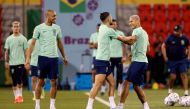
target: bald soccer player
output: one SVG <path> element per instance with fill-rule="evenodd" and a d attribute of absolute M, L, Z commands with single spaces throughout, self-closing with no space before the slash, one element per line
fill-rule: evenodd
<path fill-rule="evenodd" d="M 149 46 L 149 41 L 147 33 L 141 26 L 140 23 L 140 19 L 138 15 L 132 15 L 131 17 L 130 15 L 129 24 L 132 29 L 133 29 L 132 36 L 124 37 L 125 36 L 120 36 L 117 38 L 127 44 L 130 44 L 131 46 L 132 58 L 132 62 L 127 72 L 127 76 L 125 81 L 124 82 L 123 90 L 121 95 L 120 102 L 118 106 L 118 109 L 124 109 L 124 104 L 127 97 L 129 93 L 130 86 L 131 82 L 135 91 L 136 92 L 139 99 L 143 105 L 144 109 L 150 109 L 146 99 L 144 91 L 141 89 L 140 85 L 143 84 L 144 80 L 144 78 L 143 78 L 148 66 L 148 62 L 146 54 Z"/>
<path fill-rule="evenodd" d="M 64 63 L 67 64 L 68 62 L 64 52 L 64 48 L 62 42 L 61 43 L 62 36 L 61 27 L 55 24 L 56 18 L 56 12 L 53 10 L 47 10 L 46 14 L 46 18 L 45 22 L 35 27 L 31 44 L 30 44 L 27 56 L 26 64 L 26 68 L 28 68 L 30 65 L 30 60 L 31 54 L 35 45 L 37 39 L 39 42 L 40 49 L 39 52 L 38 61 L 38 65 L 40 73 L 39 76 L 39 80 L 37 84 L 35 92 L 36 96 L 36 102 L 35 109 L 40 109 L 40 97 L 43 85 L 44 85 L 44 79 L 48 77 L 49 78 L 51 82 L 50 99 L 50 109 L 56 109 L 55 106 L 55 101 L 57 90 L 57 85 L 58 65 L 58 48 L 63 58 Z"/>

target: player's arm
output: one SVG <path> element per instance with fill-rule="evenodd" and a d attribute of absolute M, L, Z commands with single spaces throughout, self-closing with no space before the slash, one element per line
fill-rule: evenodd
<path fill-rule="evenodd" d="M 89 42 L 89 48 L 92 49 L 94 48 L 94 46 L 93 42 Z"/>
<path fill-rule="evenodd" d="M 64 47 L 62 42 L 61 39 L 57 39 L 57 45 L 60 51 L 63 58 L 64 63 L 67 64 L 68 64 L 68 60 L 67 59 L 64 51 Z"/>
<path fill-rule="evenodd" d="M 8 69 L 9 67 L 9 50 L 7 49 L 5 49 L 5 58 L 4 56 L 5 60 L 5 69 Z"/>
<path fill-rule="evenodd" d="M 35 37 L 34 39 L 33 37 L 31 43 L 26 51 L 26 60 L 25 65 L 26 69 L 29 69 L 30 67 L 30 61 L 31 55 L 33 51 L 36 41 Z"/>
<path fill-rule="evenodd" d="M 166 52 L 166 44 L 164 42 L 161 47 L 161 49 L 165 62 L 169 61 L 168 60 L 168 58 Z"/>
<path fill-rule="evenodd" d="M 128 37 L 124 36 L 118 36 L 117 39 L 125 43 L 126 44 L 131 45 L 135 43 L 137 39 L 136 36 L 126 36 Z"/>
<path fill-rule="evenodd" d="M 97 47 L 96 48 L 96 43 L 94 43 L 94 39 L 92 38 L 94 38 L 92 34 L 90 37 L 89 44 L 89 48 L 92 49 L 96 49 Z"/>
<path fill-rule="evenodd" d="M 127 45 L 123 43 L 122 44 L 122 49 L 123 53 L 122 62 L 125 62 L 127 59 Z"/>
<path fill-rule="evenodd" d="M 8 69 L 9 67 L 9 42 L 8 38 L 5 42 L 5 47 L 4 45 L 5 51 L 5 56 L 4 54 L 5 62 L 5 69 Z"/>

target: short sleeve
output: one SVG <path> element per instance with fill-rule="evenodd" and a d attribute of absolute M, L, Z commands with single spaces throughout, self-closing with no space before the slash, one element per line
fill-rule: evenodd
<path fill-rule="evenodd" d="M 40 32 L 38 28 L 39 27 L 35 27 L 33 34 L 33 38 L 38 39 L 39 39 L 40 33 Z"/>
<path fill-rule="evenodd" d="M 93 43 L 93 34 L 91 34 L 90 38 L 89 43 Z"/>
<path fill-rule="evenodd" d="M 109 36 L 112 38 L 117 38 L 118 37 L 115 30 L 111 28 L 109 28 Z"/>
<path fill-rule="evenodd" d="M 9 49 L 9 40 L 7 39 L 5 43 L 5 44 L 4 48 L 7 49 Z"/>
<path fill-rule="evenodd" d="M 62 35 L 61 28 L 58 29 L 58 35 L 57 33 L 58 37 L 56 38 L 61 39 L 62 39 Z"/>
<path fill-rule="evenodd" d="M 30 39 L 28 42 L 28 46 L 30 46 L 32 40 Z"/>
<path fill-rule="evenodd" d="M 139 29 L 134 29 L 132 33 L 132 36 L 136 36 L 134 37 L 139 38 L 140 34 L 141 33 L 137 30 Z"/>
<path fill-rule="evenodd" d="M 24 39 L 24 49 L 27 49 L 28 47 L 27 39 L 25 37 Z"/>
<path fill-rule="evenodd" d="M 120 30 L 120 35 L 123 36 L 125 36 L 125 34 L 121 31 Z"/>

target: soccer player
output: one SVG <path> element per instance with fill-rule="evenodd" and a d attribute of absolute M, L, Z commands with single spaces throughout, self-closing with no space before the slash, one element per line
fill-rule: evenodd
<path fill-rule="evenodd" d="M 110 57 L 111 66 L 111 70 L 114 74 L 114 69 L 116 66 L 117 72 L 116 78 L 117 77 L 116 83 L 116 87 L 118 87 L 118 94 L 120 97 L 122 90 L 122 84 L 123 80 L 122 77 L 123 79 L 122 73 L 123 75 L 123 62 L 127 61 L 126 60 L 126 51 L 127 49 L 124 43 L 116 39 L 112 39 L 114 40 L 111 40 L 110 47 L 111 53 L 110 55 L 111 59 Z M 116 28 L 118 28 L 117 21 L 114 19 L 113 18 L 111 25 L 116 32 L 116 35 L 119 36 L 124 36 L 124 33 L 121 31 Z"/>
<path fill-rule="evenodd" d="M 92 69 L 92 81 L 94 85 L 95 82 L 95 76 L 96 72 L 95 67 L 95 61 L 97 49 L 97 38 L 100 25 L 101 24 L 97 24 L 96 28 L 96 32 L 91 34 L 90 38 L 89 47 L 89 48 L 93 50 L 93 56 Z"/>
<path fill-rule="evenodd" d="M 46 14 L 46 18 L 45 22 L 35 27 L 35 29 L 33 35 L 32 41 L 27 54 L 26 67 L 27 68 L 29 68 L 30 64 L 30 57 L 36 42 L 37 39 L 39 42 L 40 50 L 38 58 L 38 65 L 40 72 L 39 76 L 39 80 L 37 84 L 35 92 L 36 92 L 36 102 L 35 109 L 40 109 L 40 97 L 42 88 L 44 84 L 44 79 L 48 77 L 49 78 L 51 82 L 50 97 L 50 109 L 56 109 L 55 106 L 55 101 L 57 90 L 57 85 L 58 65 L 58 51 L 57 49 L 59 48 L 65 64 L 68 62 L 64 52 L 64 48 L 62 42 L 61 43 L 62 38 L 61 27 L 55 24 L 56 18 L 56 12 L 53 10 L 47 10 Z"/>
<path fill-rule="evenodd" d="M 93 103 L 96 96 L 100 88 L 106 79 L 108 81 L 109 85 L 109 95 L 110 107 L 111 109 L 115 109 L 116 107 L 114 99 L 114 79 L 112 72 L 111 72 L 109 60 L 110 60 L 110 42 L 112 38 L 116 38 L 115 30 L 111 28 L 110 29 L 110 24 L 112 21 L 112 17 L 109 12 L 104 12 L 100 14 L 100 19 L 102 22 L 102 23 L 99 29 L 98 40 L 98 47 L 97 52 L 95 65 L 96 69 L 95 83 L 92 89 L 91 89 L 89 97 L 88 102 L 86 109 L 93 109 Z"/>
<path fill-rule="evenodd" d="M 131 48 L 132 58 L 132 62 L 127 72 L 127 76 L 125 81 L 124 82 L 123 90 L 121 95 L 120 102 L 118 106 L 118 109 L 123 109 L 125 101 L 129 93 L 130 85 L 132 83 L 133 83 L 133 87 L 139 99 L 143 105 L 144 107 L 144 109 L 149 109 L 149 105 L 148 104 L 144 93 L 140 86 L 144 81 L 144 74 L 148 66 L 148 62 L 146 54 L 149 46 L 149 42 L 147 32 L 141 27 L 140 22 L 140 17 L 137 15 L 131 15 L 129 19 L 129 24 L 132 29 L 133 29 L 132 36 L 125 37 L 123 36 L 119 36 L 118 39 L 128 44 L 132 45 Z"/>
<path fill-rule="evenodd" d="M 13 82 L 13 91 L 15 98 L 14 104 L 15 103 L 21 103 L 23 102 L 22 89 L 22 76 L 24 71 L 25 55 L 26 52 L 28 47 L 27 44 L 27 40 L 20 32 L 20 22 L 18 21 L 13 21 L 12 24 L 12 28 L 13 34 L 9 36 L 6 40 L 5 45 L 5 67 L 7 70 L 10 66 L 10 70 Z"/>
<path fill-rule="evenodd" d="M 178 25 L 177 24 L 174 28 L 174 30 L 173 34 L 170 35 L 167 39 L 162 45 L 162 51 L 164 59 L 168 66 L 168 72 L 170 72 L 169 83 L 169 85 L 168 94 L 173 92 L 172 88 L 176 78 L 176 74 L 178 74 L 179 73 L 181 78 L 184 90 L 184 96 L 187 96 L 188 94 L 188 85 L 187 68 L 187 62 L 190 58 L 190 51 L 189 42 L 188 38 L 184 35 L 182 33 L 182 28 Z"/>
<path fill-rule="evenodd" d="M 39 74 L 38 65 L 38 57 L 39 49 L 40 49 L 38 40 L 36 40 L 35 46 L 33 51 L 31 55 L 30 68 L 31 75 L 32 81 L 32 88 L 33 96 L 33 100 L 37 100 L 35 98 L 35 90 L 38 79 Z M 43 99 L 45 97 L 45 93 L 43 88 L 42 91 L 41 98 Z M 30 45 L 32 41 L 32 40 L 31 38 L 28 42 L 28 46 L 30 46 Z"/>

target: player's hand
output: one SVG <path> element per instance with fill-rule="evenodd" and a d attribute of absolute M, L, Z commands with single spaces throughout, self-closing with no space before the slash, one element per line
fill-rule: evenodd
<path fill-rule="evenodd" d="M 65 65 L 68 65 L 68 60 L 65 56 L 63 59 Z"/>
<path fill-rule="evenodd" d="M 30 69 L 30 64 L 26 63 L 25 66 L 25 68 L 28 72 Z"/>
<path fill-rule="evenodd" d="M 5 69 L 9 69 L 9 63 L 7 62 L 5 62 Z"/>
<path fill-rule="evenodd" d="M 166 57 L 164 57 L 164 61 L 167 63 L 168 62 L 168 58 Z"/>
<path fill-rule="evenodd" d="M 30 69 L 30 63 L 29 59 L 26 59 L 25 66 L 25 68 L 28 72 Z"/>
<path fill-rule="evenodd" d="M 127 60 L 126 56 L 123 56 L 122 59 L 122 63 L 125 63 Z"/>
<path fill-rule="evenodd" d="M 131 62 L 132 58 L 132 54 L 130 52 L 128 55 L 128 58 Z"/>

